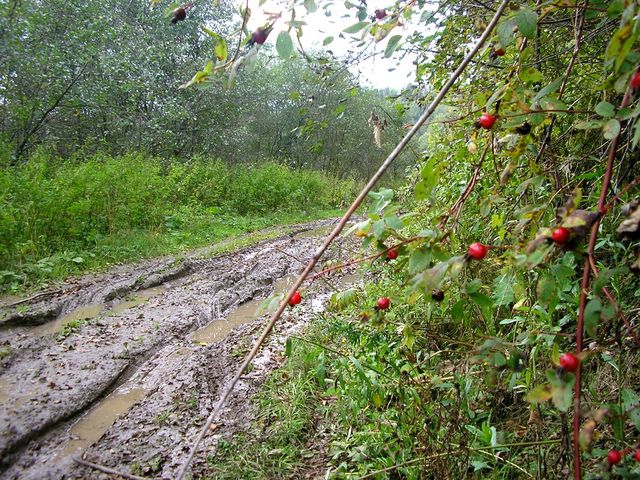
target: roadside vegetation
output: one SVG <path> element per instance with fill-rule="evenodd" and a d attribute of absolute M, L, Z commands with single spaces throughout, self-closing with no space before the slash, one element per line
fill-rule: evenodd
<path fill-rule="evenodd" d="M 87 159 L 64 160 L 36 154 L 28 163 L 0 170 L 0 288 L 13 291 L 48 280 L 60 279 L 72 274 L 99 269 L 110 264 L 182 251 L 199 246 L 212 244 L 228 237 L 278 224 L 299 222 L 338 214 L 335 209 L 346 203 L 355 192 L 356 181 L 342 180 L 310 170 L 296 169 L 272 162 L 251 165 L 233 166 L 220 160 L 197 158 L 184 162 L 168 162 L 139 153 L 117 157 L 95 155 Z"/>

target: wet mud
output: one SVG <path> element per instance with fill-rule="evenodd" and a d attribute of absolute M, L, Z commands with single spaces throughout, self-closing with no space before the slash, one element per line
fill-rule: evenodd
<path fill-rule="evenodd" d="M 0 479 L 105 479 L 114 477 L 77 464 L 74 456 L 131 474 L 160 479 L 174 478 L 202 424 L 267 319 L 256 312 L 264 299 L 275 293 L 285 292 L 304 263 L 309 260 L 334 222 L 330 220 L 303 224 L 293 233 L 228 254 L 202 259 L 203 250 L 179 262 L 169 257 L 117 268 L 110 272 L 75 279 L 56 290 L 18 304 L 14 298 L 0 303 L 0 348 L 3 354 L 0 364 Z M 215 444 L 247 425 L 255 414 L 249 398 L 257 392 L 271 370 L 281 362 L 286 337 L 301 330 L 314 314 L 323 310 L 333 288 L 318 280 L 305 293 L 305 302 L 293 309 L 289 308 L 239 384 L 219 422 L 204 441 L 193 465 L 193 475 L 197 478 Z M 337 260 L 350 258 L 355 247 L 351 240 L 338 240 L 326 258 Z M 344 288 L 359 281 L 354 275 L 333 279 L 333 287 Z"/>

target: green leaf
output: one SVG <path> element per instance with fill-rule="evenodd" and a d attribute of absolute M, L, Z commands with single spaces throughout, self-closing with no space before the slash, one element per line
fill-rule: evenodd
<path fill-rule="evenodd" d="M 493 298 L 497 306 L 509 305 L 515 301 L 514 287 L 514 279 L 512 275 L 503 274 L 495 279 L 493 285 Z"/>
<path fill-rule="evenodd" d="M 304 6 L 308 13 L 312 13 L 316 11 L 317 10 L 317 6 L 314 0 L 304 0 Z"/>
<path fill-rule="evenodd" d="M 577 122 L 574 124 L 574 128 L 581 130 L 583 130 L 598 129 L 603 127 L 603 122 L 600 120 L 588 120 L 586 121 L 581 121 Z"/>
<path fill-rule="evenodd" d="M 366 21 L 362 21 L 357 23 L 350 26 L 343 30 L 343 32 L 351 34 L 356 33 L 368 26 L 370 23 Z"/>
<path fill-rule="evenodd" d="M 525 397 L 525 401 L 536 404 L 544 402 L 552 398 L 553 393 L 550 385 L 546 384 L 544 385 L 540 385 L 536 387 L 529 391 Z"/>
<path fill-rule="evenodd" d="M 609 119 L 604 125 L 603 130 L 603 134 L 606 139 L 612 140 L 618 136 L 620 132 L 621 127 L 620 122 L 616 119 Z"/>
<path fill-rule="evenodd" d="M 595 108 L 597 114 L 603 117 L 609 118 L 615 116 L 615 107 L 611 103 L 604 101 L 600 101 Z"/>
<path fill-rule="evenodd" d="M 224 37 L 209 29 L 205 27 L 202 27 L 202 30 L 214 39 L 214 53 L 216 57 L 219 61 L 226 61 L 228 54 L 228 45 Z"/>
<path fill-rule="evenodd" d="M 409 274 L 414 274 L 424 270 L 430 265 L 432 257 L 430 249 L 426 246 L 422 246 L 412 252 L 409 259 L 408 270 Z"/>
<path fill-rule="evenodd" d="M 599 298 L 595 297 L 588 302 L 585 309 L 584 316 L 585 314 L 584 320 L 585 328 L 587 332 L 590 336 L 595 336 L 596 332 L 600 319 L 600 315 L 602 310 L 602 306 L 601 302 Z"/>
<path fill-rule="evenodd" d="M 469 297 L 473 300 L 472 301 L 482 307 L 489 307 L 487 308 L 493 307 L 494 303 L 492 299 L 489 297 L 481 293 L 477 292 L 472 292 L 474 293 L 469 293 Z"/>
<path fill-rule="evenodd" d="M 451 308 L 451 317 L 458 322 L 462 322 L 464 319 L 465 313 L 464 308 L 466 304 L 465 300 L 460 300 L 454 304 Z"/>
<path fill-rule="evenodd" d="M 280 57 L 286 60 L 291 58 L 294 48 L 292 40 L 289 32 L 285 31 L 281 31 L 278 36 L 276 42 L 276 49 Z"/>
<path fill-rule="evenodd" d="M 497 34 L 501 45 L 505 47 L 511 44 L 514 40 L 514 28 L 517 24 L 513 18 L 506 18 L 501 21 L 498 25 L 496 29 Z"/>
<path fill-rule="evenodd" d="M 523 67 L 519 72 L 519 77 L 523 82 L 532 83 L 541 81 L 544 77 L 542 73 L 537 69 L 533 67 Z"/>
<path fill-rule="evenodd" d="M 536 94 L 532 100 L 532 103 L 536 103 L 542 98 L 551 94 L 558 90 L 562 83 L 562 78 L 558 78 L 543 88 Z"/>
<path fill-rule="evenodd" d="M 391 57 L 399 45 L 399 43 L 402 37 L 401 35 L 394 35 L 389 39 L 384 54 L 386 58 Z"/>
<path fill-rule="evenodd" d="M 327 46 L 328 45 L 334 41 L 334 37 L 333 36 L 329 36 L 325 38 L 323 42 L 323 46 Z"/>
<path fill-rule="evenodd" d="M 288 357 L 291 355 L 292 351 L 292 341 L 290 337 L 286 339 L 285 346 L 285 351 L 284 355 Z"/>
<path fill-rule="evenodd" d="M 536 13 L 531 10 L 527 9 L 522 9 L 516 13 L 514 18 L 520 32 L 521 34 L 530 39 L 532 39 L 535 37 L 536 28 L 538 17 Z"/>

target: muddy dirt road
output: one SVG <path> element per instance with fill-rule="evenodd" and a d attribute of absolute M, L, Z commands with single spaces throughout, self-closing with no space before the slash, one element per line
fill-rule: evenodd
<path fill-rule="evenodd" d="M 179 262 L 170 257 L 117 268 L 104 274 L 86 276 L 65 284 L 58 293 L 40 296 L 22 304 L 0 307 L 0 479 L 104 479 L 113 477 L 76 464 L 74 456 L 132 474 L 153 478 L 172 479 L 201 425 L 264 323 L 266 317 L 256 318 L 255 311 L 262 300 L 276 291 L 284 291 L 302 265 L 293 258 L 307 262 L 334 221 L 328 220 L 297 226 L 292 233 L 230 254 L 201 259 L 194 254 Z M 253 368 L 243 377 L 214 431 L 205 440 L 194 463 L 195 477 L 217 441 L 249 423 L 253 411 L 247 399 L 258 390 L 269 371 L 280 362 L 286 336 L 302 328 L 314 311 L 322 311 L 331 290 L 324 282 L 316 282 L 305 294 L 304 304 L 287 312 L 253 363 Z M 333 246 L 328 258 L 352 257 L 353 246 L 342 241 Z M 341 289 L 357 280 L 348 275 L 330 280 Z"/>

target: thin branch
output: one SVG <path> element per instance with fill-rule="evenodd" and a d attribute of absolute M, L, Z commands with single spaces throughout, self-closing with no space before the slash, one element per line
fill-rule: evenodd
<path fill-rule="evenodd" d="M 274 314 L 236 372 L 230 383 L 224 390 L 220 399 L 195 440 L 190 452 L 178 474 L 177 480 L 183 480 L 196 452 L 199 445 L 228 399 L 246 368 L 253 359 L 287 306 L 288 302 L 304 281 L 333 241 L 342 231 L 354 212 L 362 203 L 384 173 L 435 110 L 489 37 L 510 0 L 503 0 L 476 44 L 454 72 L 435 98 L 416 123 L 389 155 L 353 202 L 337 225 L 314 255 L 305 269 L 298 277 Z"/>
<path fill-rule="evenodd" d="M 576 354 L 582 352 L 583 344 L 585 312 L 587 300 L 587 295 L 591 279 L 591 266 L 590 257 L 594 257 L 595 246 L 602 215 L 592 224 L 587 252 L 587 257 L 584 262 L 580 293 L 576 333 Z M 581 417 L 581 364 L 575 372 L 574 400 L 573 441 L 574 479 L 581 480 L 581 454 L 579 441 Z M 602 183 L 601 191 L 598 203 L 598 210 L 602 212 L 606 205 L 606 201 L 613 171 L 617 148 L 620 137 L 620 132 L 616 137 L 612 139 L 609 148 L 607 165 Z M 633 97 L 630 89 L 628 89 L 622 101 L 620 108 L 624 108 L 629 105 Z"/>
<path fill-rule="evenodd" d="M 150 480 L 150 477 L 143 477 L 126 473 L 121 472 L 111 468 L 101 465 L 83 460 L 79 458 L 74 457 L 73 460 L 77 463 L 90 468 L 112 475 L 114 475 L 131 480 Z"/>

